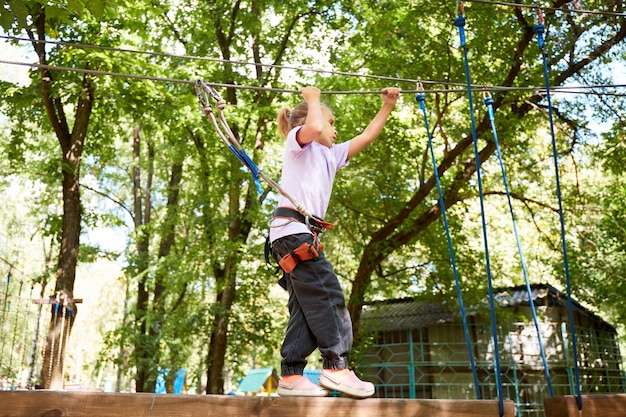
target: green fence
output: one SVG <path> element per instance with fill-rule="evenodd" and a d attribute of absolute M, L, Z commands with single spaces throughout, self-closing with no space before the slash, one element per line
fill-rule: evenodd
<path fill-rule="evenodd" d="M 460 324 L 447 324 L 418 329 L 378 332 L 373 343 L 361 360 L 361 369 L 377 388 L 376 396 L 383 398 L 470 399 L 477 399 L 463 328 Z M 543 399 L 550 396 L 535 328 L 525 323 L 515 323 L 499 329 L 498 339 L 503 396 L 508 400 L 514 400 L 518 417 L 544 417 Z M 608 330 L 581 327 L 576 330 L 579 370 L 583 394 L 598 393 L 624 393 L 626 385 L 622 368 L 622 361 L 615 333 Z M 541 328 L 543 344 L 554 396 L 576 394 L 573 356 L 568 327 L 557 323 L 542 323 Z M 471 324 L 470 329 L 472 346 L 482 399 L 497 399 L 497 392 L 494 371 L 493 343 L 490 326 L 486 324 Z"/>

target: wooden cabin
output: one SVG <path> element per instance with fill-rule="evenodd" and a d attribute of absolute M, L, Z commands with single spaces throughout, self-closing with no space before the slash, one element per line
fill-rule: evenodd
<path fill-rule="evenodd" d="M 361 321 L 362 329 L 370 335 L 371 344 L 361 358 L 361 370 L 377 387 L 376 396 L 380 398 L 477 399 L 464 329 L 457 306 L 453 306 L 411 299 L 399 299 L 370 304 L 364 310 Z M 532 315 L 527 286 L 495 290 L 498 309 L 497 328 L 498 350 L 501 370 L 503 397 L 514 401 L 519 417 L 545 416 L 543 399 L 551 396 L 541 354 L 539 339 Z M 624 379 L 616 329 L 601 318 L 573 300 L 573 308 L 579 372 L 583 394 L 622 393 L 626 386 Z M 574 360 L 567 305 L 567 296 L 549 284 L 539 284 L 531 287 L 541 338 L 541 342 L 548 367 L 553 396 L 576 394 Z M 469 306 L 467 320 L 470 340 L 482 399 L 497 399 L 496 381 L 494 375 L 494 344 L 489 311 L 482 306 Z"/>

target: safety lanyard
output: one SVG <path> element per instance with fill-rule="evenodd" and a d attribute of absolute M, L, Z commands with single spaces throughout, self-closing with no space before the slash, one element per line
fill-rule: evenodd
<path fill-rule="evenodd" d="M 259 178 L 261 178 L 269 184 L 271 188 L 288 199 L 299 213 L 303 215 L 307 224 L 309 219 L 321 220 L 312 214 L 301 204 L 292 197 L 277 183 L 262 172 L 245 152 L 234 134 L 228 124 L 223 113 L 226 103 L 214 87 L 202 80 L 197 80 L 195 86 L 196 94 L 202 107 L 204 113 L 211 121 L 220 138 L 230 150 L 252 173 L 257 190 L 261 195 L 263 192 Z M 217 120 L 211 102 L 212 98 L 215 102 L 215 106 L 217 115 Z"/>

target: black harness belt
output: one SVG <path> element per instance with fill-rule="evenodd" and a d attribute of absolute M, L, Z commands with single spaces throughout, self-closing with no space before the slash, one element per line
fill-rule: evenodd
<path fill-rule="evenodd" d="M 290 273 L 297 265 L 300 261 L 317 260 L 319 255 L 319 251 L 323 250 L 323 244 L 318 240 L 316 235 L 328 229 L 335 228 L 333 224 L 326 222 L 315 216 L 308 217 L 293 209 L 285 207 L 277 207 L 273 214 L 273 218 L 283 218 L 299 222 L 305 224 L 314 234 L 314 244 L 304 243 L 289 253 L 283 256 L 279 261 L 280 268 L 286 273 Z M 269 236 L 266 245 L 265 252 L 266 262 L 269 263 Z"/>
<path fill-rule="evenodd" d="M 334 224 L 326 222 L 318 217 L 313 215 L 310 217 L 305 216 L 296 210 L 290 208 L 284 207 L 277 207 L 272 215 L 276 218 L 285 218 L 292 219 L 299 222 L 307 225 L 313 232 L 320 233 L 328 229 L 334 229 Z"/>

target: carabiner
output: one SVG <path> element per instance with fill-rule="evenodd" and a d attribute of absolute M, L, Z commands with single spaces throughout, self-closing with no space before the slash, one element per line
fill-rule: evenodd
<path fill-rule="evenodd" d="M 212 98 L 218 103 L 223 101 L 222 97 L 220 95 L 216 89 L 212 86 L 208 85 L 205 84 L 205 89 L 207 89 Z"/>
<path fill-rule="evenodd" d="M 209 96 L 204 88 L 205 84 L 204 81 L 200 79 L 196 81 L 195 86 L 195 91 L 199 101 L 203 107 L 203 108 L 209 106 L 210 106 L 209 100 Z"/>
<path fill-rule="evenodd" d="M 463 2 L 460 0 L 458 0 L 456 5 L 455 14 L 458 15 L 459 15 L 459 8 L 460 10 L 460 16 L 464 16 L 465 15 L 465 11 Z"/>
<path fill-rule="evenodd" d="M 420 77 L 416 82 L 417 91 L 418 91 L 415 97 L 416 101 L 419 103 L 421 108 L 425 110 L 425 105 L 424 103 L 425 99 L 425 95 L 423 85 L 423 84 Z"/>
<path fill-rule="evenodd" d="M 422 82 L 421 79 L 422 78 L 418 78 L 416 82 L 416 86 L 418 90 L 423 92 L 424 91 L 424 87 Z"/>
<path fill-rule="evenodd" d="M 538 16 L 538 22 L 542 24 L 543 24 L 545 20 L 544 17 L 542 10 L 538 4 L 536 5 Z"/>
<path fill-rule="evenodd" d="M 491 98 L 491 96 L 487 89 L 486 83 L 484 83 L 483 86 L 483 92 L 482 90 L 483 100 L 485 101 L 489 98 Z"/>

